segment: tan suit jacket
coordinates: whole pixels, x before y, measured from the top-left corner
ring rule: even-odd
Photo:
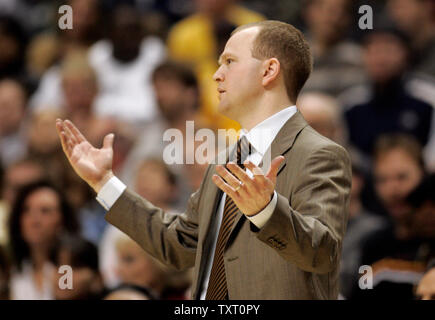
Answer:
[[[345,149],[314,131],[297,111],[286,123],[277,135],[271,146],[272,159],[281,154],[286,158],[279,170],[276,183],[277,205],[269,221],[259,230],[239,211],[224,253],[224,259],[229,299],[336,299],[338,295],[338,271],[342,243],[347,221],[347,208],[351,184],[351,164]],[[194,267],[192,293],[193,300],[199,298],[206,260],[211,259],[210,240],[214,236],[208,233],[215,217],[221,193],[210,178],[215,172],[215,165],[209,165],[200,189],[191,196],[185,213],[181,215],[169,215],[134,193],[127,189],[115,203],[106,215],[106,220],[126,233],[152,255],[161,261],[180,269]]]

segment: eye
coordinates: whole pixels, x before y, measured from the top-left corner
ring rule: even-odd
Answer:
[[[233,59],[229,58],[226,59],[226,64],[229,65],[232,61],[233,63]]]

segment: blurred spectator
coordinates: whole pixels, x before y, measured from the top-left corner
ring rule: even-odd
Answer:
[[[134,285],[123,284],[111,290],[104,298],[104,300],[155,300],[156,298],[152,296],[150,292],[146,288]]]
[[[104,119],[96,116],[94,110],[94,104],[99,91],[98,86],[97,77],[94,70],[90,65],[85,51],[73,51],[66,56],[62,63],[60,72],[61,76],[61,83],[62,89],[65,99],[64,107],[65,117],[71,120],[77,127],[88,139],[92,144],[96,145],[102,141],[103,137],[115,129],[115,122],[110,119]]]
[[[156,206],[163,208],[168,212],[175,214],[173,203],[177,196],[178,190],[176,183],[176,177],[165,164],[163,161],[157,158],[146,158],[139,167],[135,176],[134,190],[139,194],[147,199]],[[115,245],[117,237],[123,233],[111,225],[107,225],[100,243],[100,265],[105,282],[108,287],[112,288],[119,284],[119,277],[113,267],[116,263],[117,259],[116,254]]]
[[[409,235],[409,215],[411,208],[406,199],[409,194],[423,179],[425,170],[421,147],[412,137],[403,135],[396,134],[394,135],[384,135],[378,139],[374,153],[374,166],[375,186],[376,192],[384,208],[395,225],[395,234],[398,239],[406,239]]]
[[[13,17],[0,15],[0,79],[7,77],[12,77],[20,79],[22,81],[26,81],[26,73],[24,59],[27,43],[27,37],[21,25]]]
[[[388,10],[395,23],[408,35],[412,49],[411,59],[410,63],[413,70],[418,72],[427,74],[431,76],[435,79],[435,4],[433,0],[389,0],[387,3]]]
[[[363,172],[359,166],[354,164],[352,168],[352,184],[349,208],[349,219],[345,236],[343,240],[341,264],[340,265],[340,292],[346,299],[351,299],[357,289],[359,274],[359,269],[362,264],[363,254],[363,249],[366,242],[377,233],[383,231],[387,227],[387,223],[384,218],[376,215],[364,208],[361,199],[361,192],[364,186],[365,181]]]
[[[310,126],[314,128],[318,133],[342,145],[344,141],[343,130],[341,123],[341,109],[338,102],[334,97],[318,92],[307,92],[309,93],[304,93],[299,96],[297,103],[298,108]]]
[[[176,130],[182,134],[183,138],[184,150],[190,150],[190,144],[193,142],[186,138],[186,129],[187,121],[194,121],[195,130],[203,125],[201,119],[197,118],[199,91],[196,78],[192,70],[183,64],[167,61],[157,67],[153,73],[153,85],[156,95],[159,109],[161,116],[158,120],[142,128],[141,133],[137,138],[135,143],[125,162],[121,173],[121,177],[126,184],[133,188],[136,180],[136,173],[143,160],[147,158],[163,158],[163,152],[170,142],[163,140],[164,132],[169,129]],[[185,176],[184,163],[185,158],[177,159],[177,164],[171,164],[170,169],[177,175],[177,186],[179,191],[176,208],[180,212],[184,211],[184,206],[190,194],[197,189],[192,189],[189,184],[189,180]]]
[[[157,37],[145,37],[138,12],[131,6],[123,5],[118,5],[107,19],[108,23],[108,39],[100,40],[90,47],[88,59],[96,74],[97,88],[93,109],[97,116],[112,117],[134,123],[141,123],[153,120],[156,115],[155,101],[150,82],[150,75],[154,68],[165,56],[165,49],[163,44]],[[53,107],[64,106],[68,101],[63,90],[68,89],[63,82],[60,66],[53,66],[44,74],[37,91],[31,98],[31,107]],[[66,58],[70,52],[74,58],[75,51],[86,48],[92,43],[88,40],[87,45],[72,45],[63,53],[62,58]],[[73,62],[69,61],[62,66],[72,73],[71,66]],[[88,76],[87,81],[89,81],[89,67],[86,66]],[[74,0],[80,4],[85,0]],[[80,62],[82,69],[84,63]],[[80,34],[87,35],[84,31]],[[77,64],[77,54],[75,58]]]
[[[8,258],[5,251],[1,245],[0,247],[0,300],[8,300],[9,298],[9,280],[10,276],[9,263]]]
[[[350,143],[367,159],[372,152],[375,141],[381,134],[399,132],[410,134],[416,138],[424,147],[430,138],[432,118],[434,116],[433,107],[429,104],[416,97],[406,87],[405,71],[407,66],[408,49],[407,38],[394,28],[379,28],[371,31],[364,39],[364,59],[365,67],[370,77],[371,83],[367,85],[354,88],[343,94],[342,100],[347,108],[345,115],[349,136]]]
[[[433,173],[425,178],[419,186],[409,195],[407,200],[414,209],[411,230],[414,235],[426,239],[435,239],[435,174]]]
[[[4,177],[2,181],[3,187],[2,193],[0,197],[0,245],[6,245],[8,242],[8,230],[7,223],[11,206],[15,202],[17,191],[26,185],[41,179],[45,178],[45,171],[43,166],[36,162],[30,159],[24,159],[10,165],[4,174]]]
[[[306,36],[311,48],[314,63],[312,72],[302,91],[321,91],[336,96],[352,86],[360,84],[365,80],[365,76],[363,72],[361,50],[359,46],[348,39],[349,28],[352,21],[353,4],[353,0],[306,0],[305,5],[302,9],[302,14],[307,27]]]
[[[237,0],[195,0],[196,9],[196,13],[182,20],[173,26],[168,36],[168,46],[171,57],[179,61],[191,64],[194,68],[198,78],[201,94],[201,113],[208,121],[207,125],[213,125],[219,128],[240,128],[237,123],[217,113],[218,98],[217,91],[217,83],[211,78],[219,66],[217,64],[218,56],[222,53],[225,44],[233,30],[240,25],[259,21],[264,19],[264,16],[244,8],[236,4]]]
[[[173,203],[177,196],[176,176],[172,173],[168,167],[161,159],[155,158],[150,158],[144,160],[138,170],[136,177],[136,184],[135,189],[138,194],[144,197],[157,207],[164,209],[166,211],[174,211],[170,204]]]
[[[28,157],[44,166],[47,170],[47,174],[52,181],[57,181],[61,182],[65,178],[67,166],[64,157],[62,153],[60,141],[56,135],[56,129],[53,124],[57,118],[61,117],[62,113],[55,110],[48,109],[33,113],[30,117],[27,131],[28,149]]]
[[[385,229],[370,237],[365,244],[362,264],[371,265],[373,272],[373,290],[358,290],[354,296],[358,298],[372,298],[381,299],[385,298],[412,299],[413,295],[413,286],[417,284],[425,269],[427,261],[435,255],[434,239],[423,238],[414,230],[415,217],[414,210],[408,198],[409,194],[423,181],[424,171],[424,165],[420,146],[413,138],[401,135],[391,135],[381,137],[376,145],[374,156],[374,165],[375,185],[377,193],[388,214],[389,223]]]
[[[186,299],[185,292],[190,284],[185,272],[178,272],[165,266],[145,252],[139,245],[126,235],[121,233],[117,239],[116,244],[116,249],[118,258],[117,267],[117,272],[122,283],[143,287],[148,289],[152,295],[160,299]]]
[[[18,190],[26,185],[41,179],[45,178],[45,170],[43,166],[37,162],[29,158],[25,158],[10,165],[7,169],[4,174],[3,188],[3,192],[0,199],[4,200],[10,207],[15,201]]]
[[[53,289],[55,300],[100,300],[104,295],[104,288],[102,279],[99,271],[97,247],[90,242],[80,237],[67,235],[63,235],[60,239],[56,249],[55,260],[55,274],[53,284]],[[63,274],[58,272],[60,266],[67,266],[71,267],[73,273],[72,280],[72,289],[61,288],[60,283]]]
[[[0,164],[5,167],[18,160],[24,156],[26,152],[26,141],[24,131],[24,120],[26,112],[26,101],[27,99],[24,87],[17,81],[10,79],[0,80]]]
[[[54,124],[56,119],[62,116],[61,112],[51,109],[47,109],[33,113],[29,119],[28,138],[28,153],[30,158],[38,162],[47,169],[47,174],[51,181],[63,189],[68,200],[75,210],[81,209],[89,200],[93,199],[93,194],[90,189],[71,169],[67,160],[63,154]]]
[[[290,23],[297,26],[300,18],[300,11],[303,4],[302,0],[291,1],[273,0],[264,1],[262,0],[243,0],[239,2],[244,6],[248,8],[257,12],[261,13],[270,19],[282,21]]]
[[[433,260],[428,266],[427,271],[424,275],[420,281],[416,290],[416,298],[419,300],[435,300],[435,260]]]
[[[52,284],[52,279],[54,267],[50,260],[50,255],[59,236],[64,232],[74,233],[78,231],[78,226],[72,211],[67,203],[63,194],[47,182],[37,182],[22,188],[16,199],[11,212],[9,230],[9,235],[13,259],[10,286],[12,299],[53,299]]]
[[[0,12],[12,16],[17,19],[26,31],[26,33],[32,36],[41,31],[49,27],[58,16],[58,12],[57,10],[60,5],[61,1],[57,0],[40,0],[36,1],[32,0],[2,0],[0,3]]]
[[[90,62],[96,71],[100,90],[95,106],[97,115],[102,116],[111,116],[134,123],[151,122],[157,114],[155,99],[151,84],[151,75],[156,65],[160,63],[165,57],[165,48],[162,42],[156,37],[144,37],[144,31],[141,25],[140,16],[133,6],[121,5],[115,8],[110,19],[109,32],[109,39],[97,42],[90,50],[89,56]]]
[[[36,79],[40,79],[49,68],[71,51],[79,49],[83,50],[87,49],[101,37],[101,28],[99,0],[70,0],[52,7],[50,13],[53,18],[51,22],[52,28],[48,31],[44,31],[34,36],[29,46],[27,54],[27,64],[29,73]],[[65,4],[71,6],[73,15],[73,28],[63,30],[58,27],[58,20],[60,17],[58,10],[60,6]],[[53,70],[50,70],[43,78],[43,87],[45,87],[45,83],[49,80]]]

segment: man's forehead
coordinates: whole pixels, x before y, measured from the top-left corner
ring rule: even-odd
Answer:
[[[237,43],[241,40],[243,39],[248,40],[254,40],[259,31],[259,27],[257,26],[252,26],[241,30],[232,35],[227,42],[227,44]]]
[[[248,43],[249,45],[248,49],[250,50],[252,42],[255,38],[259,31],[259,27],[255,26],[254,27],[250,27],[237,32],[237,33],[233,34],[227,42],[225,46],[224,52],[220,56],[219,60],[224,57],[228,55],[233,55],[239,53],[243,48],[247,48]]]

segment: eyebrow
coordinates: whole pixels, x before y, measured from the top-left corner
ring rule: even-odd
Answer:
[[[232,54],[230,53],[222,53],[219,58],[218,60],[218,64],[221,65],[224,59],[228,57],[228,56],[232,56]]]

